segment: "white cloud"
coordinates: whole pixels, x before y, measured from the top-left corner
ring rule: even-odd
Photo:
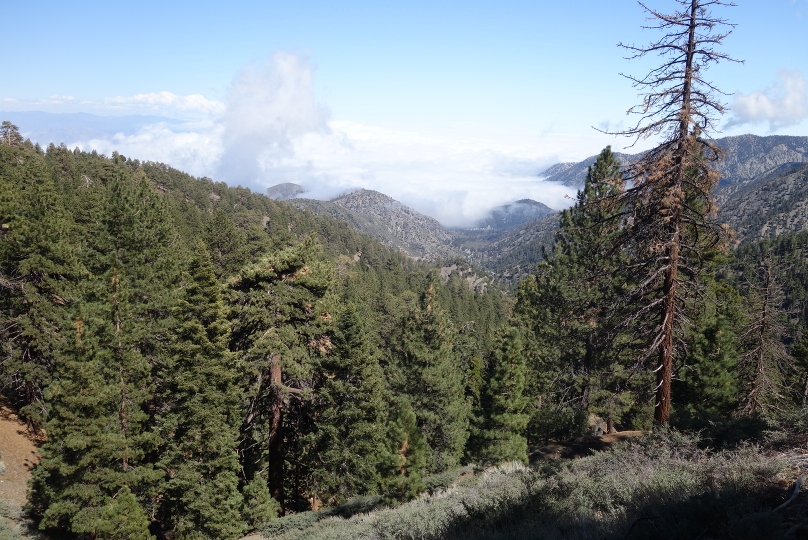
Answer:
[[[200,94],[192,94],[184,96],[180,96],[170,92],[164,91],[153,93],[143,93],[132,96],[119,96],[105,99],[99,104],[107,108],[123,110],[138,110],[147,109],[155,112],[190,111],[214,114],[220,114],[225,108],[222,102],[207,99]]]
[[[606,144],[596,138],[583,140],[574,136],[515,133],[508,137],[411,131],[347,121],[295,125],[287,129],[262,125],[238,124],[237,140],[246,145],[228,148],[228,136],[233,137],[233,125],[225,120],[178,124],[161,123],[144,127],[130,133],[117,133],[111,137],[70,143],[85,150],[94,149],[108,155],[114,150],[128,157],[163,162],[195,175],[247,186],[258,192],[278,183],[291,182],[303,185],[307,190],[305,197],[329,199],[347,191],[362,188],[380,191],[450,226],[461,226],[473,223],[493,207],[524,198],[532,198],[557,209],[568,207],[575,190],[541,180],[537,174],[560,160],[580,160]],[[226,169],[227,160],[243,160],[236,171]],[[233,173],[244,175],[240,181]],[[256,142],[248,140],[251,133]]]
[[[219,174],[225,181],[250,185],[262,184],[268,170],[280,165],[283,160],[293,155],[293,140],[309,133],[327,133],[328,112],[315,98],[313,87],[313,68],[306,59],[289,53],[280,52],[273,55],[267,63],[247,66],[235,77],[226,100],[226,108],[222,118],[224,127],[223,138],[224,152],[219,168]]]
[[[545,133],[541,129],[495,133],[486,126],[474,127],[467,125],[450,130],[410,130],[343,120],[329,120],[328,110],[317,101],[313,87],[314,70],[306,58],[286,53],[276,53],[266,63],[249,65],[236,75],[224,103],[210,100],[200,95],[179,96],[169,92],[146,93],[133,96],[108,98],[95,104],[102,107],[131,111],[155,110],[179,118],[198,117],[196,122],[138,125],[128,130],[118,127],[69,145],[95,149],[108,155],[115,150],[128,157],[163,162],[190,173],[249,187],[259,192],[281,182],[296,182],[309,190],[305,196],[326,199],[356,188],[376,189],[452,227],[470,224],[495,206],[530,197],[557,209],[569,206],[574,190],[539,179],[538,174],[557,161],[576,161],[596,153],[607,144],[616,145],[613,138],[594,131],[584,136],[555,129]]]
[[[221,157],[221,128],[210,121],[180,125],[155,124],[144,127],[133,134],[118,133],[109,138],[78,141],[67,144],[68,148],[78,147],[85,151],[94,150],[109,156],[114,151],[131,158],[165,163],[196,176],[209,176]]]
[[[304,197],[326,199],[355,188],[375,189],[393,197],[449,226],[462,226],[482,217],[492,207],[523,198],[532,198],[556,208],[567,207],[571,201],[565,196],[574,194],[574,190],[539,180],[538,174],[559,159],[554,155],[547,155],[550,139],[539,141],[518,135],[506,140],[464,135],[427,133],[401,130],[346,121],[331,121],[329,133],[313,133],[295,139],[292,152],[282,159],[271,164],[265,164],[267,186],[283,182],[298,182],[308,190]]]
[[[13,110],[23,111],[34,109],[53,113],[76,112],[84,112],[103,115],[113,112],[117,114],[157,114],[187,120],[200,120],[214,118],[224,112],[226,106],[222,102],[208,99],[200,94],[179,95],[166,91],[137,94],[133,96],[118,96],[95,100],[80,100],[73,96],[53,95],[43,99],[20,99],[5,97],[2,101],[12,106]]]
[[[78,100],[74,96],[70,96],[52,95],[50,98],[50,103],[59,105],[64,104],[69,104],[76,103]]]
[[[750,123],[768,122],[770,131],[774,132],[779,129],[797,124],[808,117],[808,86],[802,72],[783,70],[778,75],[778,81],[767,89],[754,92],[748,95],[737,93],[732,108],[733,116],[725,126],[730,127]]]

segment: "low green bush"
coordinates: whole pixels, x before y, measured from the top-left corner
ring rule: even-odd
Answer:
[[[447,489],[453,485],[461,477],[469,474],[473,474],[474,470],[473,466],[467,466],[452,469],[441,473],[428,476],[423,479],[425,487],[425,491],[430,494]]]

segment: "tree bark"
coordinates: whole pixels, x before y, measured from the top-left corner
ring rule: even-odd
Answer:
[[[272,497],[284,508],[284,466],[283,443],[283,424],[284,406],[281,360],[280,354],[274,354],[270,363],[270,384],[274,393],[273,401],[270,406],[270,430],[267,450],[269,470],[268,475],[268,486]]]
[[[588,411],[590,405],[591,385],[591,381],[593,365],[594,349],[593,337],[591,333],[587,335],[586,350],[583,364],[584,378],[581,399],[581,410]]]
[[[664,425],[669,424],[671,397],[671,385],[673,369],[674,323],[676,307],[676,291],[679,255],[678,231],[670,247],[669,256],[670,267],[665,278],[663,290],[664,298],[664,311],[662,321],[662,335],[659,347],[659,363],[657,369],[654,419],[657,424]]]

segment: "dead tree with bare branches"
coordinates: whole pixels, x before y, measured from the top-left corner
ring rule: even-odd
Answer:
[[[672,14],[661,13],[642,4],[651,23],[647,28],[661,31],[664,36],[646,47],[619,44],[630,52],[630,60],[657,53],[664,61],[642,78],[626,76],[641,93],[642,103],[628,111],[640,117],[634,127],[614,134],[640,139],[658,138],[661,142],[625,170],[629,185],[622,197],[626,225],[619,241],[632,259],[628,269],[637,281],[623,301],[628,314],[623,316],[626,327],[639,328],[644,346],[643,361],[656,355],[655,423],[668,424],[675,360],[683,345],[681,339],[688,306],[699,293],[699,278],[708,252],[721,248],[728,233],[716,221],[711,193],[719,178],[714,164],[722,158],[722,151],[709,135],[716,130],[716,120],[724,111],[720,91],[704,77],[707,68],[721,61],[733,61],[729,56],[715,49],[730,32],[733,25],[711,14],[711,7],[734,5],[718,0],[676,0],[681,7]]]
[[[787,350],[784,340],[786,330],[783,320],[785,314],[782,308],[784,300],[784,293],[777,277],[778,268],[770,254],[762,257],[758,263],[756,282],[747,281],[746,288],[750,317],[742,332],[741,337],[745,351],[741,357],[742,366],[746,372],[747,388],[743,410],[747,414],[754,414],[785,400],[782,394],[782,374],[790,370],[793,361]]]

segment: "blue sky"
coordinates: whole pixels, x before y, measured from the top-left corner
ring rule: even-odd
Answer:
[[[658,34],[641,29],[646,16],[637,2],[619,0],[566,2],[317,2],[2,2],[5,49],[0,80],[0,111],[88,112],[98,115],[155,115],[185,121],[133,128],[122,120],[120,128],[87,140],[60,141],[72,145],[163,161],[188,171],[259,189],[283,181],[297,181],[323,197],[351,187],[377,188],[452,225],[477,217],[487,206],[529,196],[559,208],[567,202],[565,189],[535,181],[535,175],[553,162],[583,159],[610,143],[619,150],[627,142],[598,134],[591,126],[626,126],[625,110],[638,102],[636,92],[620,72],[643,74],[656,60],[628,62],[616,42],[645,44]],[[733,110],[725,119],[734,123],[724,135],[743,133],[808,135],[808,0],[738,1],[739,6],[716,11],[738,25],[722,49],[746,63],[711,67],[710,78],[724,91]],[[667,12],[675,7],[674,0],[652,0],[647,5]]]

